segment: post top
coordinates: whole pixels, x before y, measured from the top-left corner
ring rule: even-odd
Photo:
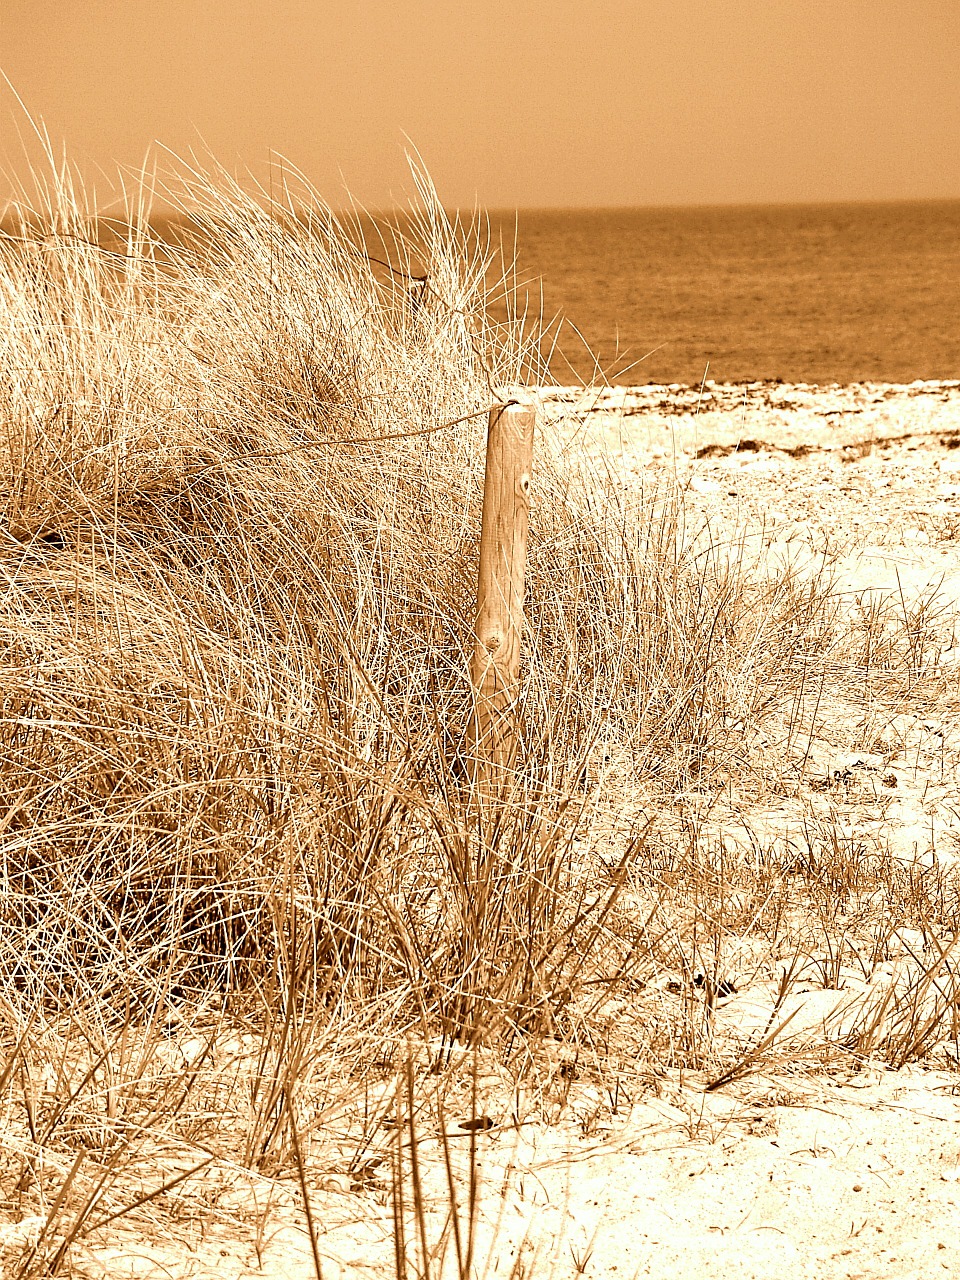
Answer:
[[[539,389],[524,386],[519,384],[500,387],[497,392],[501,403],[513,403],[528,408],[540,408],[541,398]]]

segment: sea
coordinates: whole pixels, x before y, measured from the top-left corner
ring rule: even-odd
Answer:
[[[960,200],[902,202],[519,211],[491,215],[493,235],[509,260],[515,258],[520,289],[557,338],[549,373],[559,384],[604,379],[622,385],[778,380],[812,384],[960,379]]]
[[[515,265],[515,285],[521,304],[548,328],[542,350],[552,352],[547,377],[559,384],[607,382],[617,385],[724,383],[777,380],[818,385],[960,379],[960,199],[899,202],[526,210],[489,213],[490,233],[504,260]],[[154,224],[161,235],[176,234],[176,219],[159,217]],[[117,233],[104,224],[100,235],[115,239]]]

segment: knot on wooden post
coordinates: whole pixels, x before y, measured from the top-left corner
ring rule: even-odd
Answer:
[[[509,403],[493,407],[489,415],[480,542],[474,645],[470,671],[473,694],[473,708],[468,738],[472,779],[481,793],[499,794],[516,758],[519,725],[516,706],[518,693],[533,444],[537,412],[537,400],[531,393],[512,393]]]

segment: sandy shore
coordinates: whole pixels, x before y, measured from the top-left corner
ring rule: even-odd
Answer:
[[[667,387],[612,388],[589,398],[575,388],[549,390],[544,397],[548,433],[573,457],[590,459],[628,494],[676,481],[683,489],[688,510],[708,524],[710,537],[743,539],[744,549],[771,568],[807,559],[812,569],[821,567],[826,552],[838,590],[849,600],[866,590],[903,595],[908,602],[934,594],[944,609],[960,609],[960,381],[823,387],[769,383]]]
[[[741,937],[725,936],[720,961],[731,987],[712,1002],[681,973],[664,975],[657,990],[609,1005],[594,1044],[538,1064],[538,1086],[518,1085],[494,1060],[482,1066],[479,1101],[492,1126],[476,1137],[484,1192],[477,1220],[479,1274],[762,1280],[851,1280],[862,1277],[919,1278],[960,1274],[960,1079],[957,1038],[936,1037],[921,1060],[895,1070],[881,1059],[853,1061],[843,1045],[889,1026],[893,1004],[917,992],[934,954],[957,936],[960,772],[960,382],[820,388],[758,383],[736,386],[614,388],[596,395],[560,388],[545,393],[545,433],[572,457],[590,458],[626,489],[676,481],[712,530],[735,532],[764,573],[789,560],[820,572],[826,552],[840,592],[858,607],[927,608],[938,636],[930,685],[888,693],[822,686],[806,748],[790,757],[775,736],[750,748],[796,784],[756,805],[748,790],[714,806],[709,820],[749,857],[758,834],[773,847],[807,824],[830,824],[858,858],[882,855],[907,878],[935,877],[944,905],[937,932],[902,927],[886,941],[887,959],[871,968],[852,920],[832,920],[829,927],[846,948],[827,982],[828,958],[814,952],[785,1004]],[[121,1235],[83,1260],[89,1276],[307,1277],[315,1274],[299,1193],[231,1166],[204,1174],[208,1224],[186,1243]],[[330,1175],[313,1192],[323,1273],[327,1278],[393,1275],[392,1223],[387,1184],[378,1174],[363,1182],[339,1171],[349,1155],[330,1147]],[[631,1029],[666,1000],[700,1000],[718,1043],[750,1047],[779,1025],[777,1051],[724,1087],[708,1091],[704,1074],[650,1068],[630,1061]],[[419,1146],[429,1231],[439,1239],[450,1200],[442,1141],[427,1106]],[[469,1096],[449,1090],[444,1102],[456,1184],[465,1196]]]
[[[939,1276],[960,1273],[960,1080],[956,1041],[943,1040],[920,1061],[895,1071],[878,1061],[857,1070],[835,1051],[895,991],[903,994],[923,971],[925,934],[903,930],[882,973],[845,964],[832,987],[810,973],[774,1017],[777,985],[751,971],[750,950],[729,937],[724,960],[736,991],[717,1001],[714,1034],[730,1043],[758,1043],[771,1027],[787,1021],[776,1061],[717,1091],[705,1092],[706,1077],[672,1070],[646,1082],[629,1073],[630,1023],[652,1011],[628,1002],[612,1012],[611,1041],[621,1044],[624,1105],[611,1112],[609,1075],[570,1089],[567,1113],[554,1125],[530,1124],[482,1139],[489,1186],[509,1184],[511,1169],[523,1171],[507,1204],[484,1209],[484,1238],[497,1237],[498,1270],[539,1257],[544,1275],[637,1276],[773,1280]],[[799,784],[793,796],[753,807],[746,791],[716,806],[709,821],[748,857],[756,836],[775,843],[812,821],[834,824],[865,858],[882,851],[911,874],[939,875],[956,903],[960,849],[960,502],[960,382],[818,387],[757,383],[734,386],[613,388],[596,396],[565,388],[545,393],[547,431],[572,457],[590,458],[627,490],[677,481],[713,535],[729,534],[764,573],[788,561],[821,573],[826,553],[837,590],[851,608],[926,608],[937,616],[942,642],[935,659],[939,682],[926,700],[899,693],[890,701],[840,687],[821,690],[816,730],[793,767]],[[784,768],[784,747],[773,738],[767,745],[771,771]]]
[[[773,383],[706,385],[702,388],[663,387],[613,388],[587,395],[573,388],[549,390],[543,395],[548,422],[567,448],[605,461],[624,485],[675,470],[697,506],[727,519],[835,533],[849,541],[894,540],[906,532],[908,541],[951,542],[951,515],[960,508],[960,381],[818,387]]]

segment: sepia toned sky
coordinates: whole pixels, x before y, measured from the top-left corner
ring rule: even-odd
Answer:
[[[299,166],[333,206],[343,202],[344,188],[370,207],[385,206],[408,189],[402,149],[417,146],[446,204],[487,208],[960,197],[960,0],[1,0],[0,66],[27,108],[103,193],[116,163],[137,167],[155,139],[179,153],[204,146],[231,170],[243,162],[262,178],[271,148]],[[0,81],[0,199],[37,148],[11,88]]]

